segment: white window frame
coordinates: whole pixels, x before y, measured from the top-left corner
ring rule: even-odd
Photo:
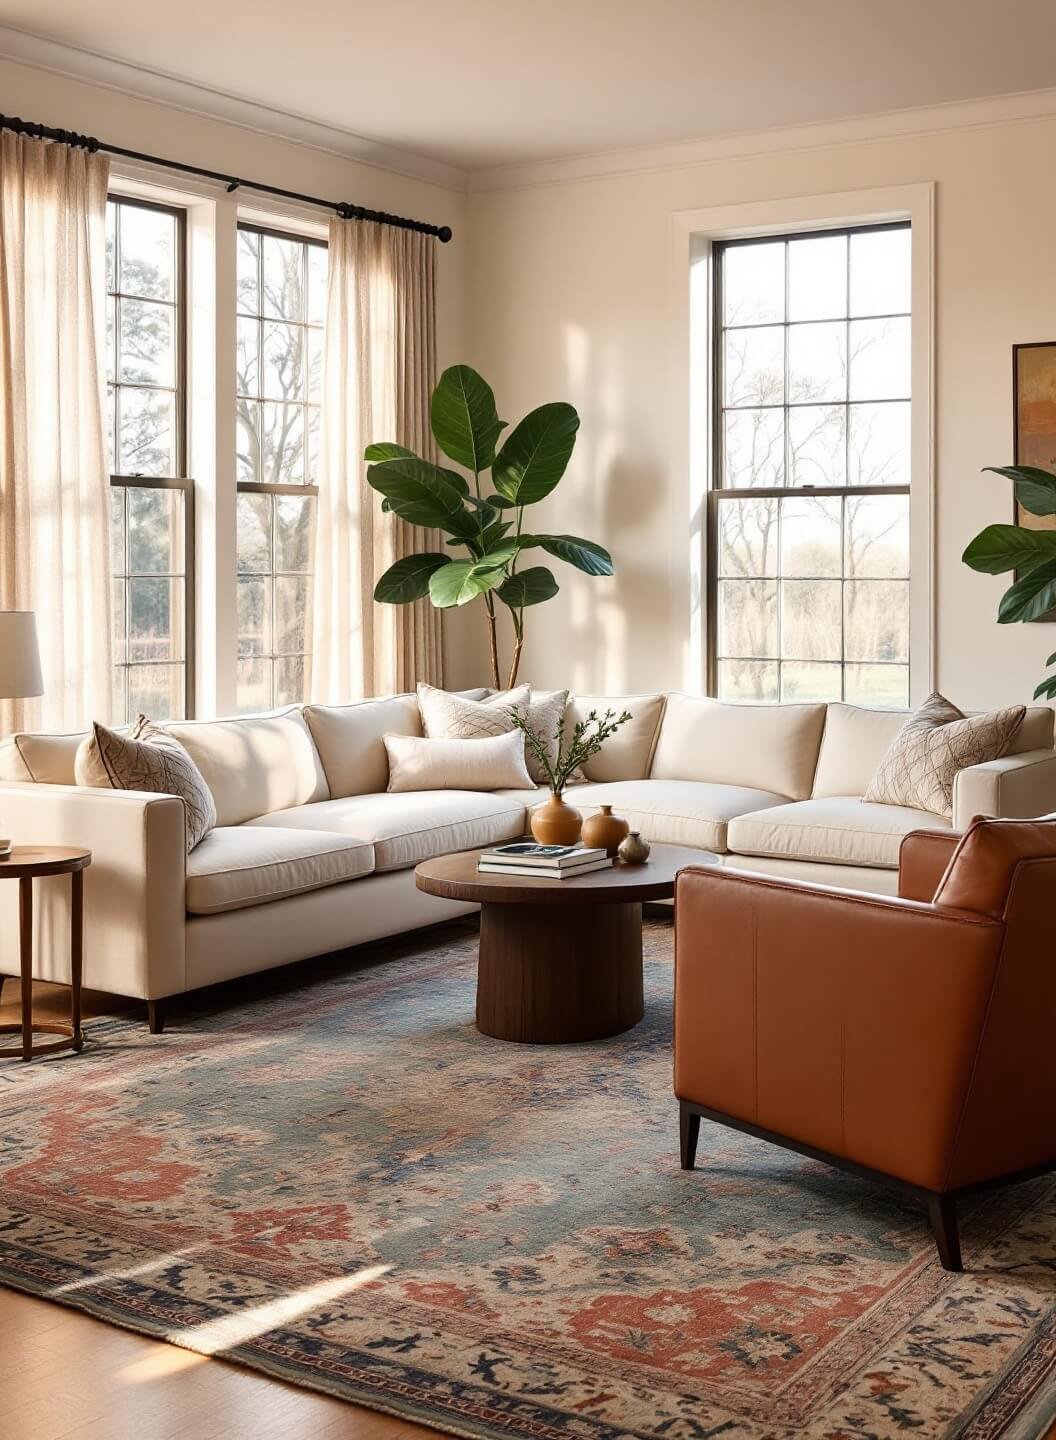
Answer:
[[[671,599],[673,633],[687,635],[681,684],[692,693],[706,694],[708,667],[707,496],[716,483],[713,473],[712,360],[714,336],[712,250],[714,242],[758,236],[799,233],[892,221],[908,221],[911,226],[910,704],[918,705],[934,687],[935,656],[934,533],[934,184],[919,184],[682,211],[672,215],[670,348],[672,384],[672,553],[685,559],[676,567]],[[688,522],[689,553],[685,548]]]
[[[326,242],[329,224],[317,209],[255,196],[248,205],[217,182],[180,177],[177,183],[168,185],[155,168],[131,161],[115,160],[111,168],[109,192],[181,208],[186,211],[186,274],[185,281],[187,380],[186,406],[187,470],[194,480],[194,655],[188,658],[194,674],[193,715],[201,719],[237,713],[237,494],[236,381],[237,225],[241,221]]]

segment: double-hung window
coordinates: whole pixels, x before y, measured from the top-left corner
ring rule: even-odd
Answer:
[[[719,243],[714,248],[714,452],[709,504],[709,689],[720,698],[759,700],[839,700],[897,706],[909,700],[910,336],[910,228],[903,223]]]
[[[322,352],[328,258],[325,243],[241,224],[238,231],[237,424],[238,708],[242,713],[305,700],[310,656],[310,586],[319,453]]]
[[[111,490],[114,651],[114,714],[121,721],[141,711],[155,718],[179,718],[189,713],[192,684],[192,526],[193,488],[186,469],[184,301],[184,213],[179,210],[114,194],[107,204],[107,392]]]

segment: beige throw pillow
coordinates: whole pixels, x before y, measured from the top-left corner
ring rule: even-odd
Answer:
[[[92,733],[78,748],[74,766],[76,783],[81,785],[174,795],[183,800],[185,806],[187,851],[191,851],[216,824],[217,815],[213,796],[199,769],[183,744],[140,714],[128,734],[118,733],[98,723],[94,723]]]
[[[557,761],[557,728],[566,708],[568,691],[535,692],[527,685],[493,695],[482,701],[469,700],[421,683],[417,688],[419,707],[426,736],[432,739],[470,739],[494,736],[511,732],[514,727],[509,713],[512,708],[524,713],[537,735],[546,741],[551,762]],[[535,756],[527,749],[526,758],[529,774],[536,783],[547,784],[547,777]]]
[[[864,795],[864,801],[911,807],[952,819],[953,788],[958,770],[1000,758],[1008,749],[1027,711],[1023,704],[969,718],[936,691],[905,723],[892,741]]]
[[[523,740],[519,731],[511,730],[498,736],[469,739],[435,739],[393,734],[384,737],[389,763],[389,791],[455,790],[484,791],[503,789],[536,789],[526,767]]]

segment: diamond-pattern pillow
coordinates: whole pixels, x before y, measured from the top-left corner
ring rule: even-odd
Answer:
[[[969,718],[938,692],[934,693],[902,726],[884,756],[863,798],[867,801],[910,807],[952,819],[954,781],[959,770],[999,758],[1007,751],[1027,711],[1023,704]]]
[[[568,691],[533,692],[528,684],[493,695],[482,701],[469,700],[421,683],[416,687],[424,733],[428,738],[463,739],[492,737],[506,733],[514,728],[509,712],[513,707],[524,713],[538,736],[548,739],[548,751],[551,761],[557,760],[557,728],[567,705]],[[539,763],[526,746],[526,759],[529,771],[535,783],[546,784],[546,778]]]
[[[118,733],[96,722],[92,733],[80,746],[75,757],[75,778],[78,784],[174,795],[184,800],[186,822],[186,843],[188,853],[216,826],[217,815],[214,799],[204,777],[189,753],[179,741],[143,715],[139,715],[127,734]]]

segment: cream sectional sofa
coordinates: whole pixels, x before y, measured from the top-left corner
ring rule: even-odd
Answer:
[[[86,878],[85,984],[93,988],[153,1001],[224,980],[434,923],[474,908],[418,893],[412,867],[425,858],[511,839],[525,832],[530,807],[546,796],[533,791],[387,793],[386,733],[421,734],[416,698],[405,694],[338,706],[300,706],[267,715],[170,725],[205,775],[216,802],[219,824],[190,855],[185,855],[183,803],[174,797],[77,787],[73,759],[82,736],[20,735],[0,746],[0,825],[19,842],[88,845],[95,856]],[[587,783],[568,791],[569,801],[585,811],[609,801],[649,838],[711,850],[730,866],[889,893],[895,890],[899,842],[913,828],[949,829],[950,822],[919,811],[865,803],[860,797],[905,714],[838,704],[738,705],[675,695],[573,698],[570,719],[609,704],[630,709],[633,718],[587,768]],[[1056,810],[1056,770],[1051,709],[1029,709],[1010,756],[957,775],[952,825],[959,830],[977,813],[1027,817]],[[67,978],[68,881],[38,881],[35,975],[59,980]],[[15,886],[0,886],[0,954],[17,955]]]

